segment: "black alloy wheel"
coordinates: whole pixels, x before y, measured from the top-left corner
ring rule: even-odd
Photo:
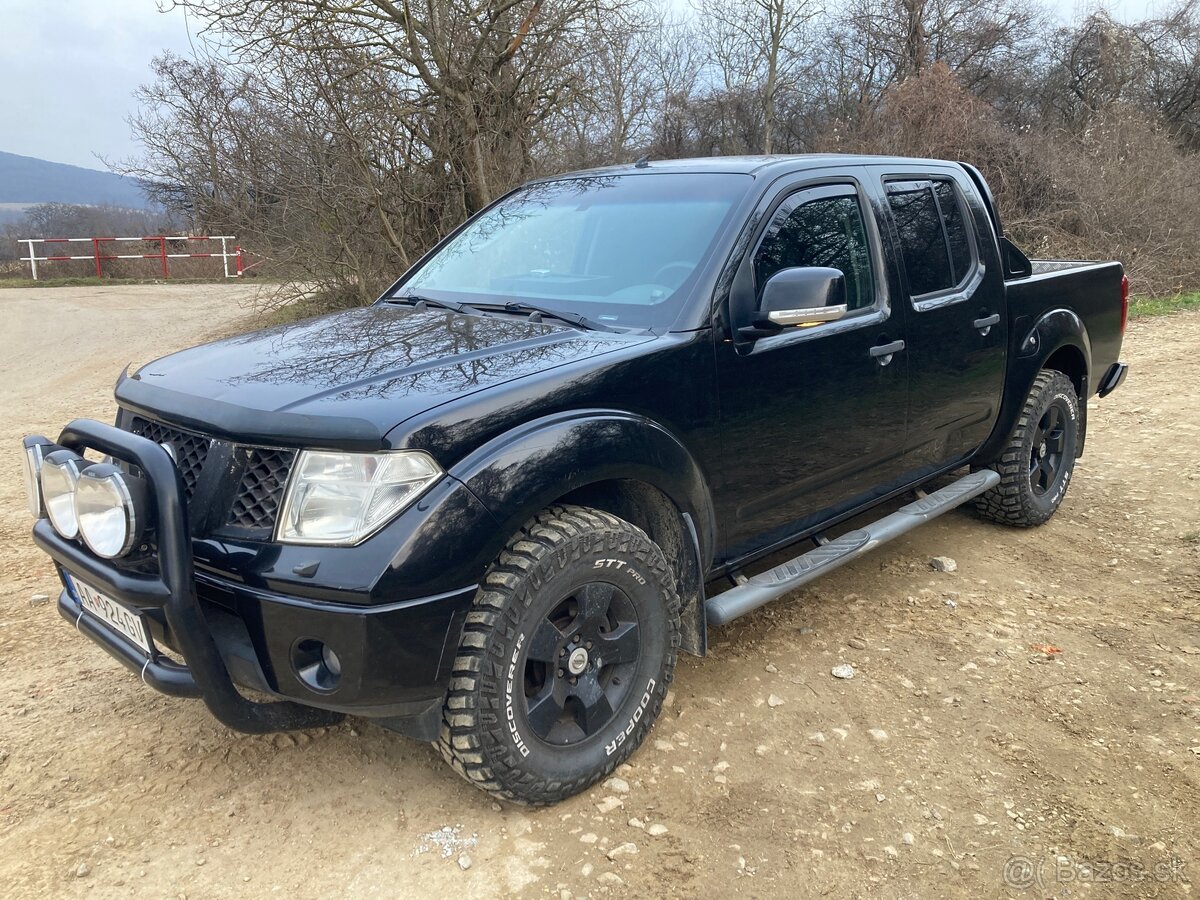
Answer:
[[[661,548],[634,524],[598,509],[557,504],[541,511],[513,536],[486,574],[466,619],[445,702],[438,746],[449,765],[472,784],[500,798],[537,805],[553,803],[577,793],[605,778],[637,749],[657,718],[673,674],[680,643],[680,601],[673,572]]]
[[[1030,485],[1035,495],[1042,496],[1056,486],[1064,470],[1062,465],[1066,448],[1066,412],[1064,402],[1060,398],[1050,405],[1039,421],[1034,434],[1031,446],[1029,471]]]
[[[525,676],[526,715],[532,732],[548,744],[567,746],[581,741],[605,729],[634,686],[631,677],[639,655],[641,642],[637,609],[627,595],[614,584],[592,581],[558,603],[534,630],[526,653]]]
[[[1036,526],[1046,522],[1059,507],[1069,486],[1075,462],[1079,452],[1083,429],[1082,402],[1070,377],[1056,370],[1043,369],[1036,376],[1014,427],[1005,445],[987,465],[1001,475],[1001,482],[975,500],[976,507],[986,517],[1000,523],[1020,527]]]

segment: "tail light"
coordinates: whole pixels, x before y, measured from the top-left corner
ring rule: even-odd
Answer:
[[[1123,336],[1125,333],[1128,319],[1129,305],[1129,282],[1127,276],[1123,276],[1121,284],[1121,308],[1120,331]]]

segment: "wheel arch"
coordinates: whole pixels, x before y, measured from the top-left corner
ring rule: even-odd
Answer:
[[[572,491],[555,501],[596,508],[608,512],[641,528],[662,550],[674,572],[681,600],[681,649],[698,657],[705,655],[707,647],[706,620],[704,613],[704,583],[694,523],[689,523],[689,517],[660,489],[643,481],[620,478],[594,482]]]
[[[1060,371],[1070,379],[1080,400],[1081,425],[1079,455],[1082,455],[1087,429],[1087,399],[1091,392],[1091,344],[1084,321],[1072,309],[1058,308],[1046,312],[1029,325],[1014,331],[1001,409],[991,435],[975,454],[974,460],[983,465],[995,456],[1004,445],[1018,418],[1039,371],[1047,368]]]
[[[1074,343],[1064,343],[1048,356],[1040,368],[1056,370],[1067,376],[1075,387],[1077,395],[1082,401],[1086,399],[1086,393],[1088,389],[1088,364],[1082,348]]]
[[[682,638],[684,651],[702,656],[707,647],[704,619],[703,575],[714,552],[715,519],[705,477],[693,456],[668,429],[648,418],[617,410],[594,409],[558,414],[534,420],[483,445],[449,472],[467,487],[495,519],[498,527],[486,552],[494,558],[513,535],[539,511],[554,503],[572,503],[601,509],[641,527],[662,548],[675,573],[683,605]]]

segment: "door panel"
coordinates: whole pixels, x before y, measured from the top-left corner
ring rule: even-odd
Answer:
[[[964,458],[988,437],[997,416],[1003,388],[1007,331],[1002,277],[986,213],[965,176],[951,172],[915,179],[902,173],[888,173],[880,169],[893,223],[892,233],[905,276],[908,312],[910,398],[908,432],[913,464],[929,472]]]
[[[823,266],[841,269],[846,276],[849,314],[843,319],[806,328],[793,328],[746,343],[735,343],[729,334],[715,346],[721,410],[724,470],[716,500],[726,539],[726,557],[734,559],[795,535],[837,509],[861,502],[903,471],[908,383],[908,364],[903,317],[891,309],[875,218],[854,185],[827,185],[790,192],[771,216],[759,245],[742,263],[748,295],[741,302],[756,302],[766,278],[778,269],[799,266]]]

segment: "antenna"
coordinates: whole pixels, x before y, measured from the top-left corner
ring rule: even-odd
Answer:
[[[643,169],[649,167],[649,162],[650,158],[649,155],[645,155],[636,160],[634,164],[635,168]]]

